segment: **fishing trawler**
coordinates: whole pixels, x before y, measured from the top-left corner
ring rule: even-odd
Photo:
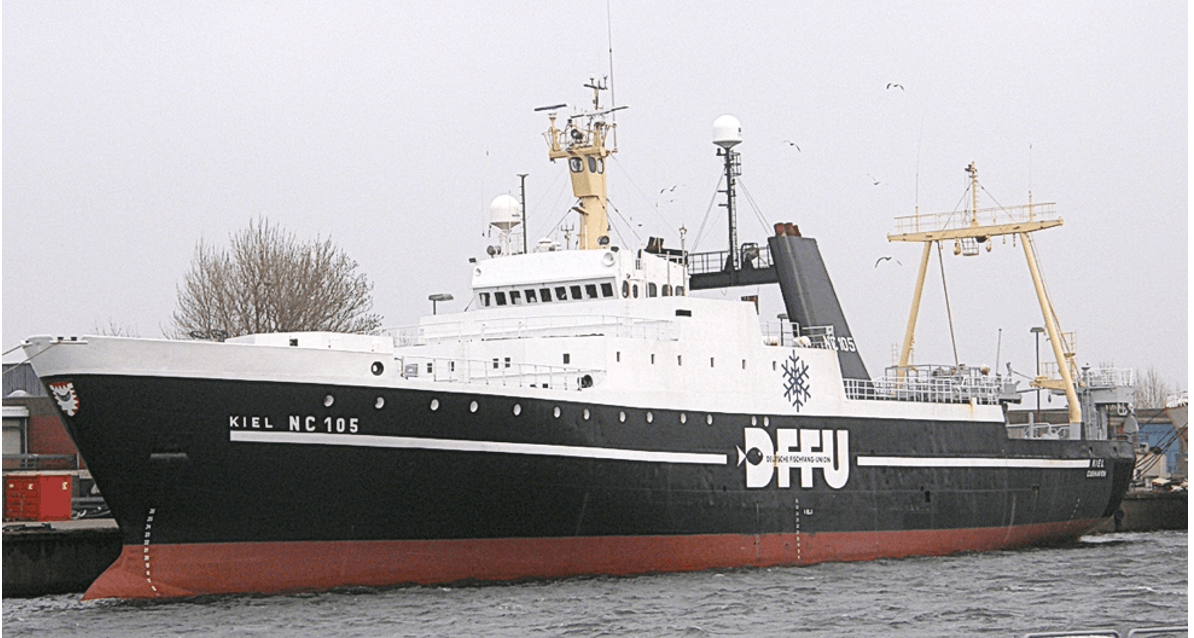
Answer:
[[[662,572],[851,561],[1000,549],[1075,538],[1115,511],[1132,475],[1132,444],[1090,435],[1077,408],[1069,429],[1010,436],[1002,404],[1016,396],[1007,380],[979,368],[914,365],[906,358],[879,378],[869,377],[815,241],[784,222],[764,244],[738,244],[733,218],[741,129],[731,116],[715,121],[714,140],[725,168],[730,250],[695,255],[653,239],[645,246],[618,246],[609,239],[605,172],[613,109],[600,107],[601,84],[593,82],[593,106],[557,123],[563,105],[549,108],[548,156],[568,169],[580,223],[575,247],[546,240],[521,250],[512,238],[523,217],[510,198],[495,201],[492,220],[502,237],[487,259],[472,261],[471,304],[464,312],[434,313],[414,327],[375,334],[293,333],[257,334],[222,340],[157,340],[97,336],[28,338],[25,353],[52,395],[124,535],[122,556],[89,588],[85,598],[139,598]],[[778,331],[763,330],[753,302],[695,297],[692,291],[764,283],[779,285],[788,314]],[[933,228],[932,232],[973,233],[973,229]]]

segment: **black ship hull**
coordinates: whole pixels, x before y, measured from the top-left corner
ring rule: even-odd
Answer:
[[[214,379],[79,374],[43,380],[75,393],[68,427],[123,532],[124,553],[85,596],[131,598],[608,574],[622,574],[860,560],[1006,548],[1075,538],[1117,509],[1131,476],[1134,456],[1128,442],[1011,440],[1000,423],[696,412],[587,403],[553,390],[500,393],[463,385],[427,389]]]

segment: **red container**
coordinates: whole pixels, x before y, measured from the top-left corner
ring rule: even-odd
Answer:
[[[44,521],[70,520],[72,512],[72,478],[71,474],[53,473],[14,473],[4,475],[5,487],[5,520]]]

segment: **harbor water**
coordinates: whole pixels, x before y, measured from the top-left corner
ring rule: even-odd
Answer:
[[[307,636],[325,638],[389,636],[793,636],[1021,636],[1030,632],[1101,628],[1125,629],[1188,624],[1188,540],[1186,531],[1092,535],[1062,546],[947,556],[788,568],[744,569],[618,578],[585,578],[469,586],[360,589],[273,596],[221,596],[169,602],[81,601],[79,594],[3,600],[4,636],[166,637],[171,636]]]

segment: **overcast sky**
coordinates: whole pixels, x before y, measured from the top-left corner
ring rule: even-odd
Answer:
[[[632,247],[656,234],[677,248],[683,224],[689,250],[722,249],[725,221],[714,201],[721,166],[710,138],[713,119],[730,112],[743,123],[740,239],[763,242],[773,221],[792,221],[819,243],[870,373],[881,373],[904,334],[920,245],[887,242],[896,215],[957,210],[967,185],[966,164],[977,162],[983,207],[1054,201],[1066,225],[1039,233],[1036,242],[1061,326],[1077,335],[1078,363],[1156,370],[1181,389],[1188,380],[1188,16],[1185,2],[748,2],[289,2],[33,2],[3,1],[3,349],[32,334],[83,334],[115,328],[150,338],[164,335],[198,239],[219,244],[261,215],[306,239],[331,236],[374,282],[375,309],[390,326],[411,324],[430,310],[429,293],[455,294],[440,310],[460,310],[468,298],[468,256],[484,257],[487,205],[496,195],[518,192],[518,173],[526,173],[531,240],[550,234],[572,204],[564,166],[546,159],[544,104],[586,105],[589,76],[609,76],[612,33],[614,91],[620,149],[609,171],[615,243]],[[1021,247],[996,240],[993,253],[944,259],[960,360],[1032,373],[1036,365],[1031,327],[1042,323]],[[917,334],[917,361],[953,362],[940,274],[934,257]],[[764,288],[763,315],[782,313],[777,289]],[[730,299],[756,290],[726,291]]]

